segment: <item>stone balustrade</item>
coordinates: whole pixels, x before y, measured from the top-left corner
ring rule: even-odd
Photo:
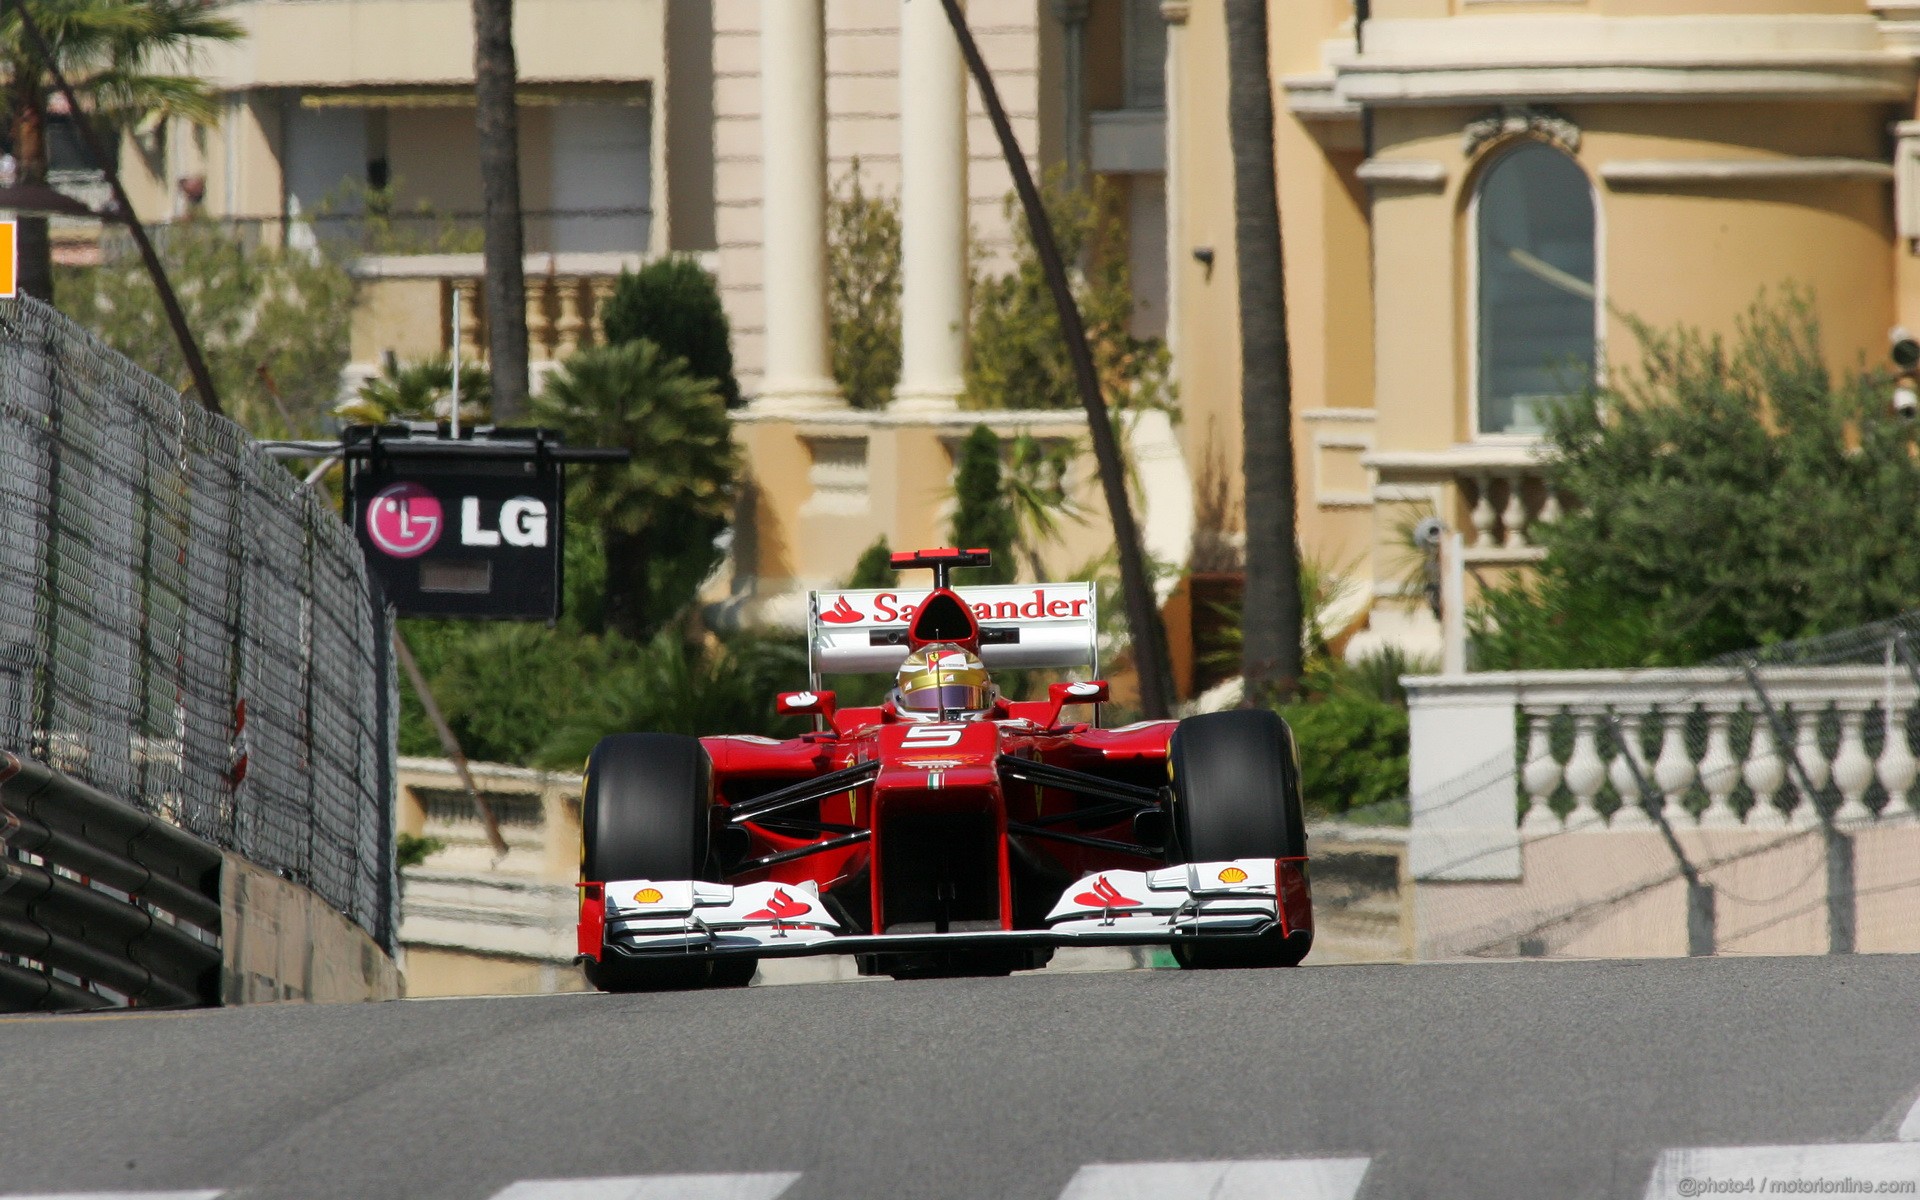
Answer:
[[[1468,562],[1488,564],[1537,561],[1544,553],[1533,534],[1538,528],[1560,518],[1564,502],[1548,484],[1541,469],[1540,450],[1531,444],[1465,444],[1440,451],[1376,451],[1365,454],[1361,462],[1376,473],[1372,499],[1377,503],[1425,503],[1464,534]]]
[[[1826,814],[1842,826],[1911,819],[1916,815],[1914,729],[1920,695],[1903,666],[1766,669],[1759,675],[1767,704],[1739,670],[1579,672],[1579,681],[1525,689],[1519,700],[1521,833],[1649,829],[1660,816],[1676,827],[1782,830],[1815,828]]]
[[[484,362],[488,355],[488,316],[483,284],[483,260],[480,254],[369,255],[355,261],[352,270],[362,292],[353,319],[351,361],[369,373],[389,351],[405,362],[451,355],[453,344],[452,314],[454,296],[459,297],[460,325],[458,333],[463,361]],[[529,354],[532,363],[555,363],[602,340],[601,317],[623,270],[637,269],[645,259],[639,255],[608,253],[564,253],[528,256],[524,263]]]
[[[1920,728],[1920,690],[1904,666],[1890,658],[1881,664],[1760,668],[1758,692],[1739,668],[1620,671],[1508,672],[1409,678],[1413,826],[1431,835],[1414,843],[1415,871],[1424,878],[1517,878],[1522,841],[1550,834],[1651,831],[1663,821],[1670,830],[1808,831],[1828,820],[1845,829],[1915,822],[1920,764],[1914,749]]]

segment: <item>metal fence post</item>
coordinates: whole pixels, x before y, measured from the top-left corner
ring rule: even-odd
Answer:
[[[1750,657],[1742,663],[1741,668],[1769,723],[1777,746],[1804,797],[1821,821],[1826,875],[1827,922],[1830,954],[1849,954],[1855,952],[1857,909],[1853,839],[1835,826],[1831,816],[1820,806],[1818,794],[1793,748],[1796,740],[1761,683],[1754,660]]]
[[[1686,883],[1688,900],[1687,913],[1688,955],[1698,957],[1711,956],[1716,953],[1717,945],[1715,897],[1712,885],[1704,880],[1695,864],[1689,859],[1667,819],[1663,808],[1650,812]],[[1602,714],[1619,754],[1623,756],[1640,794],[1642,807],[1654,791],[1642,769],[1637,754],[1626,737],[1617,714],[1610,709]],[[1630,802],[1623,795],[1622,804]]]

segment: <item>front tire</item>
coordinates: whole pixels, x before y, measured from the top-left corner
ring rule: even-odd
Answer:
[[[674,734],[632,733],[603,737],[589,758],[582,800],[582,878],[603,883],[628,879],[687,880],[709,878],[709,843],[712,791],[710,759],[697,739]],[[586,979],[601,991],[628,992],[705,986],[713,980],[714,964],[704,957],[655,961],[626,959],[609,953],[600,961],[586,963]]]
[[[1209,862],[1245,858],[1298,858],[1306,856],[1305,817],[1292,732],[1278,714],[1266,709],[1245,709],[1199,715],[1182,720],[1174,733],[1169,757],[1174,795],[1174,838],[1180,862]],[[1177,963],[1189,969],[1297,966],[1312,947],[1312,930],[1302,930],[1284,938],[1277,930],[1256,938],[1175,943],[1172,948]]]

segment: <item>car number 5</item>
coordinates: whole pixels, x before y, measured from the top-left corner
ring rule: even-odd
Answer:
[[[936,724],[917,726],[907,731],[902,741],[903,747],[918,749],[951,747],[957,745],[964,735],[964,728],[957,726]]]

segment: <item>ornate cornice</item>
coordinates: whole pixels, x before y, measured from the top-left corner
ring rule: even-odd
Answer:
[[[1498,109],[1468,123],[1463,130],[1463,153],[1469,158],[1490,142],[1513,136],[1527,135],[1541,139],[1571,154],[1577,153],[1581,138],[1581,129],[1576,123],[1551,108],[1531,105],[1503,105]]]

